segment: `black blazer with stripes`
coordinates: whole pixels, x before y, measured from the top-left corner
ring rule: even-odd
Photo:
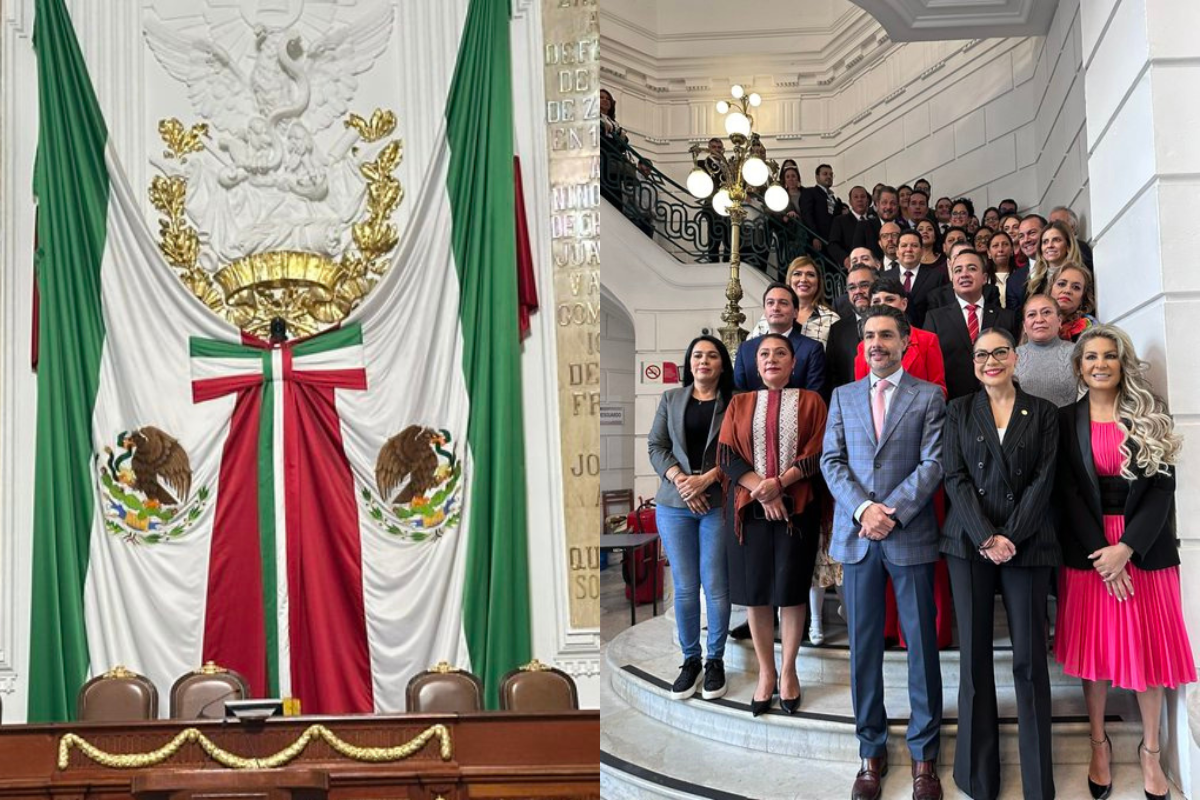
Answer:
[[[977,549],[990,537],[997,534],[1008,537],[1016,546],[1016,555],[1003,566],[1056,566],[1062,559],[1050,505],[1054,486],[1058,433],[1058,409],[1050,402],[1017,389],[1013,412],[1002,443],[999,438],[986,391],[982,389],[949,402],[944,430],[943,462],[950,509],[942,531],[941,552],[961,558],[984,561]]]
[[[1108,545],[1104,532],[1099,483],[1091,446],[1090,405],[1086,395],[1077,402],[1059,409],[1060,458],[1055,496],[1055,508],[1064,564],[1075,569],[1090,570],[1094,567],[1087,555]],[[1143,570],[1156,570],[1180,565],[1175,516],[1176,473],[1143,476],[1136,466],[1136,447],[1131,443],[1133,470],[1137,477],[1130,484],[1124,510],[1125,532],[1120,539],[1135,551],[1129,562]]]

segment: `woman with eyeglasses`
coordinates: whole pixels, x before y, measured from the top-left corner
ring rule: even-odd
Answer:
[[[1128,335],[1116,326],[1098,325],[1082,333],[1073,351],[1073,368],[1088,391],[1077,403],[1060,410],[1060,457],[1055,506],[1064,565],[1059,576],[1055,655],[1065,674],[1080,677],[1090,725],[1091,757],[1087,781],[1092,798],[1107,798],[1112,790],[1112,743],[1105,731],[1107,694],[1112,686],[1136,693],[1144,738],[1136,748],[1147,800],[1169,797],[1169,786],[1160,763],[1160,734],[1164,689],[1196,681],[1195,661],[1183,618],[1175,508],[1176,470],[1182,442],[1163,400],[1154,392]]]
[[[1019,759],[1024,797],[1046,800],[1055,796],[1052,767],[1050,682],[1045,643],[1045,620],[1052,570],[1062,560],[1050,506],[1058,441],[1058,410],[1052,403],[1024,392],[1013,380],[1018,358],[1014,336],[1000,327],[982,332],[974,344],[973,359],[980,390],[949,402],[944,429],[943,463],[950,510],[942,530],[941,549],[947,558],[959,632],[960,674],[954,779],[959,789],[976,800],[994,800],[1000,793],[999,725],[994,672],[994,598],[998,588],[1003,600],[1013,647],[1013,676],[1017,702]]]

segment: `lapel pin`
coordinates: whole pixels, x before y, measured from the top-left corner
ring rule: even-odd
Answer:
[[[1021,413],[1023,414],[1021,415],[1028,415],[1028,410],[1026,409],[1022,409]]]

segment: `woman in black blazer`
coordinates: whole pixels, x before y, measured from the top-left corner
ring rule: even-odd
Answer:
[[[993,661],[994,598],[998,587],[1003,598],[1013,644],[1013,670],[1018,709],[1020,763],[1024,798],[1053,798],[1055,794],[1052,771],[1050,686],[1045,641],[1046,608],[1053,567],[1060,563],[1060,551],[1049,507],[1053,487],[1058,436],[1056,407],[1050,402],[1023,392],[1013,381],[1017,358],[1015,340],[1009,331],[995,327],[981,334],[973,345],[974,370],[982,388],[949,403],[944,430],[943,460],[950,510],[942,531],[941,550],[947,558],[959,631],[961,666],[954,778],[959,788],[976,800],[994,800],[1000,792],[999,735]]]
[[[1183,618],[1179,578],[1179,559],[1174,517],[1175,467],[1181,443],[1163,401],[1154,394],[1127,333],[1112,325],[1089,328],[1079,338],[1072,357],[1074,371],[1088,388],[1087,396],[1061,410],[1056,510],[1065,566],[1060,570],[1056,655],[1065,673],[1081,678],[1091,726],[1092,753],[1088,786],[1094,798],[1107,798],[1111,790],[1111,742],[1105,732],[1105,703],[1110,684],[1137,692],[1144,738],[1138,749],[1146,798],[1169,797],[1168,784],[1159,763],[1159,735],[1163,688],[1196,681],[1196,671]]]

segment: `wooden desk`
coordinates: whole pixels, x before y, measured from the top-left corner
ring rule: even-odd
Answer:
[[[272,797],[269,777],[295,771],[294,790],[321,792],[326,775],[329,800],[421,800],[486,798],[490,800],[594,800],[599,798],[599,714],[596,710],[547,714],[487,713],[464,715],[428,715],[277,718],[257,727],[222,721],[113,723],[0,726],[0,799],[116,800],[172,796],[186,773],[203,773],[192,788],[208,796],[226,796],[235,791],[249,797]],[[329,744],[317,739],[285,767],[275,770],[235,770],[218,765],[196,742],[188,742],[160,765],[128,770],[101,766],[75,747],[70,752],[66,769],[58,769],[59,740],[70,732],[103,750],[117,755],[156,751],[186,728],[196,728],[218,746],[241,757],[265,758],[293,744],[312,724],[321,724],[351,746],[384,748],[406,743],[436,724],[446,727],[452,748],[450,760],[443,760],[437,737],[407,759],[385,763],[366,763],[338,754]]]

